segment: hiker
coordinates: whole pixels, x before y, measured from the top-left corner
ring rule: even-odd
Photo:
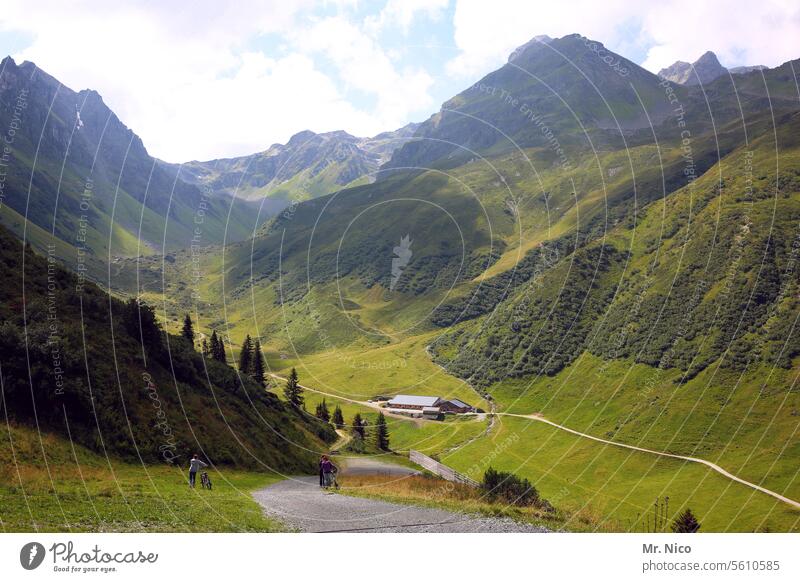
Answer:
[[[189,477],[189,481],[190,487],[195,488],[196,477],[198,470],[204,468],[209,465],[200,460],[198,455],[194,454],[192,459],[190,461]]]
[[[323,455],[321,462],[321,467],[323,475],[323,479],[324,487],[329,487],[336,482],[335,475],[338,469],[334,463],[330,461],[327,455]]]
[[[320,459],[318,463],[319,481],[319,485],[320,487],[324,487],[325,485],[323,467],[323,463],[326,458],[327,458],[324,454]]]

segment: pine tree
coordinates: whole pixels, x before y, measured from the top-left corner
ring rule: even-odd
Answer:
[[[147,348],[156,353],[160,353],[162,347],[162,329],[156,318],[155,312],[152,308],[142,301],[132,298],[126,303],[123,313],[123,323],[130,336],[139,341]]]
[[[287,380],[284,390],[284,394],[287,401],[296,406],[303,407],[304,403],[303,390],[298,381],[298,376],[295,368],[292,368],[289,378]]]
[[[248,333],[245,339],[240,350],[239,369],[240,373],[244,375],[249,375],[251,371],[251,367],[253,354],[253,346],[251,338]]]
[[[195,333],[193,329],[193,324],[189,314],[186,313],[184,320],[182,331],[182,335],[193,347],[194,345]]]
[[[316,408],[315,416],[321,420],[325,422],[330,422],[330,413],[326,402],[324,398],[323,398],[322,402],[319,403]]]
[[[209,344],[206,338],[204,337],[201,343],[201,351],[204,358],[208,358],[210,355],[210,351]]]
[[[256,339],[254,346],[252,356],[252,373],[255,380],[261,387],[266,387],[265,378],[265,364],[263,354],[262,354],[260,341]]]
[[[701,526],[689,508],[687,508],[677,517],[673,523],[671,528],[674,533],[695,533],[699,530]]]
[[[211,355],[213,359],[219,362],[223,363],[227,363],[226,353],[225,348],[223,341],[219,337],[214,329],[211,336]]]
[[[338,428],[344,428],[345,424],[342,411],[339,405],[337,405],[333,413],[332,417],[332,421],[334,425]]]
[[[389,450],[389,435],[385,417],[381,411],[378,416],[376,424],[376,444],[379,450]]]
[[[353,434],[361,439],[365,439],[365,430],[363,421],[359,413],[356,413],[353,419],[352,428]]]

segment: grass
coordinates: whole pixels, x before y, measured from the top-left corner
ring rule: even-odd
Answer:
[[[265,517],[260,507],[251,496],[252,491],[280,480],[278,475],[222,469],[208,471],[215,488],[210,491],[188,488],[186,469],[165,465],[135,465],[109,460],[52,435],[42,435],[41,441],[34,431],[12,425],[5,433],[0,445],[0,532],[36,531],[41,532],[263,532],[282,531],[282,525]]]
[[[430,334],[411,337],[387,346],[366,350],[362,348],[348,348],[307,355],[297,360],[270,359],[270,364],[277,374],[284,375],[293,367],[297,368],[301,383],[326,392],[356,400],[365,400],[380,395],[412,394],[421,395],[436,395],[446,399],[457,398],[475,406],[488,409],[488,405],[463,381],[448,374],[430,360],[424,350],[431,338]]]
[[[389,431],[390,447],[394,452],[407,453],[411,448],[429,455],[437,455],[450,449],[458,447],[483,434],[486,430],[487,424],[473,416],[465,416],[447,415],[443,421],[435,421],[387,416],[387,426]],[[324,398],[331,413],[338,404],[341,408],[348,431],[355,413],[359,414],[367,421],[369,426],[374,426],[379,412],[374,408],[342,400],[338,398],[307,391],[304,393],[307,412],[313,411]],[[276,391],[282,397],[282,386]],[[368,427],[368,439],[370,431]]]
[[[345,475],[339,479],[341,487],[339,492],[346,495],[375,499],[398,503],[411,504],[463,513],[512,518],[516,521],[542,526],[551,530],[562,530],[568,517],[557,511],[549,512],[533,507],[518,507],[498,502],[491,502],[487,500],[480,489],[426,475],[405,476],[401,478],[389,475]],[[572,519],[571,531],[583,531],[597,527],[586,511],[581,517]]]
[[[690,507],[703,525],[703,531],[729,532],[776,531],[798,531],[800,527],[800,512],[771,497],[734,482],[698,464],[626,450],[573,435],[539,422],[510,417],[497,417],[497,427],[488,438],[479,439],[441,458],[443,462],[474,479],[480,479],[488,466],[528,478],[554,506],[571,515],[579,515],[585,511],[599,518],[598,529],[621,529],[625,531],[647,531],[647,517],[652,511],[654,499],[670,496],[670,520],[684,507]]]
[[[523,381],[505,381],[491,388],[500,411],[527,414],[539,411],[548,419],[594,436],[667,452],[699,457],[716,463],[735,474],[796,499],[800,498],[800,481],[796,480],[797,466],[796,460],[800,447],[795,435],[797,428],[796,411],[800,405],[800,394],[795,391],[762,392],[763,379],[771,373],[775,386],[790,386],[797,372],[764,367],[743,375],[710,368],[688,382],[675,394],[674,380],[680,376],[677,370],[666,370],[655,383],[657,371],[647,366],[620,360],[608,364],[586,352],[572,365],[552,378],[544,376]]]

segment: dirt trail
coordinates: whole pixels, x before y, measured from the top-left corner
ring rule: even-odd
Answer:
[[[751,482],[745,480],[727,471],[721,467],[709,461],[699,458],[669,453],[622,443],[605,439],[575,430],[546,419],[540,414],[532,414],[496,413],[497,415],[523,418],[538,421],[578,436],[598,442],[640,452],[697,463],[705,466],[734,481],[771,496],[800,510],[800,503],[776,492]]]
[[[317,476],[292,477],[255,492],[254,497],[268,515],[279,520],[291,528],[299,531],[327,533],[332,532],[436,532],[443,533],[466,532],[476,533],[515,532],[541,533],[548,530],[537,526],[517,523],[507,518],[484,517],[431,508],[400,504],[339,494],[322,490],[318,485]],[[372,458],[348,459],[344,472],[355,474],[393,474],[399,478],[416,473],[413,469],[388,463]]]

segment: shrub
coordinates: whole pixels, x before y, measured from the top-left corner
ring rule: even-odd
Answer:
[[[540,498],[538,491],[526,478],[522,479],[511,473],[505,472],[499,472],[490,467],[485,473],[483,479],[482,487],[490,501],[499,501],[518,506],[549,506],[546,501]]]

